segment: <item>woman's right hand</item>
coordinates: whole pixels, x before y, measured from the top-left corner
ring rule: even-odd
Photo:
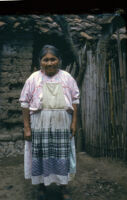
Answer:
[[[28,141],[31,141],[32,137],[31,139],[31,129],[27,127],[24,127],[24,139]]]

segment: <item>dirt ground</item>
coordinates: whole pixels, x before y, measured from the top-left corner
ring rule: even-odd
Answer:
[[[120,161],[112,161],[111,159],[99,158],[93,158],[84,152],[80,152],[82,153],[77,153],[77,173],[74,181],[69,183],[68,187],[72,196],[72,200],[127,200],[127,164]],[[8,158],[0,159],[0,200],[38,200],[39,190],[38,186],[34,186],[31,184],[31,180],[25,180],[23,172],[23,156],[16,157],[12,157]],[[61,195],[58,187],[54,184],[53,184],[47,188],[47,200],[61,200]]]

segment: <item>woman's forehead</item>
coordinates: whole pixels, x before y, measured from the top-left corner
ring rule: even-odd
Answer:
[[[47,58],[54,58],[52,57],[59,59],[58,57],[51,52],[47,52],[42,58],[42,59]]]

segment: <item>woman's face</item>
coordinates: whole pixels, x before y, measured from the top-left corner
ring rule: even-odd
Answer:
[[[55,75],[58,71],[58,69],[59,59],[51,53],[47,53],[44,57],[43,56],[40,62],[41,65],[43,70],[44,70],[46,75],[51,76]]]

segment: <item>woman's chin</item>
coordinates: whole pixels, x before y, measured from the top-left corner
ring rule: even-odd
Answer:
[[[53,75],[57,74],[58,71],[53,72],[55,71],[50,71],[46,72],[45,70],[46,75],[49,76],[55,76]]]
[[[47,74],[46,72],[47,76],[53,76],[57,73],[51,72],[47,72]]]

